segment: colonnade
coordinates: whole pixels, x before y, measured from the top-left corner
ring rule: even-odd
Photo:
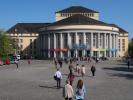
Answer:
[[[118,33],[116,32],[56,32],[54,33],[47,33],[41,34],[41,38],[40,36],[41,42],[41,52],[42,56],[47,56],[48,58],[53,57],[71,57],[76,56],[74,57],[83,56],[93,56],[102,57],[100,56],[109,57],[117,57],[118,43]],[[84,48],[80,48],[81,43],[82,44],[84,45]],[[73,45],[76,44],[77,46],[77,48],[74,48]],[[63,45],[66,44],[68,45]],[[67,35],[64,35],[65,34]]]

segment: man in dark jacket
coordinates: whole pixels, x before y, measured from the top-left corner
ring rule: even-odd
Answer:
[[[95,73],[96,69],[94,65],[92,65],[91,70],[93,76],[95,76]]]

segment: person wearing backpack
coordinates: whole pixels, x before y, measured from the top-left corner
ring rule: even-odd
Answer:
[[[76,88],[75,99],[78,100],[84,100],[84,97],[86,92],[85,87],[82,80],[78,80],[77,87]]]
[[[58,89],[62,86],[60,86],[61,84],[62,75],[60,71],[59,70],[58,68],[54,75],[54,77],[57,82],[57,87]]]

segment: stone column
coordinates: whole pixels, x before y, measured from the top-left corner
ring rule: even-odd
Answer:
[[[118,43],[119,39],[118,38],[118,34],[116,34],[116,49],[117,49],[116,53],[116,57],[120,56],[118,54],[118,49],[119,51],[118,47]]]
[[[112,57],[111,48],[112,50],[112,40],[111,33],[109,33],[109,50],[110,48],[109,53],[109,57]]]
[[[56,34],[54,32],[54,50],[56,49]],[[54,51],[54,55],[55,59],[56,57],[56,51]]]
[[[92,50],[90,52],[92,57],[93,55],[93,33],[91,31],[91,46],[90,50]]]
[[[79,37],[77,31],[75,34],[75,40],[77,41],[75,41],[77,46],[79,46]],[[77,58],[78,56],[78,50],[77,48],[75,52],[76,56]]]
[[[100,47],[100,33],[97,33],[98,38],[97,45],[97,49],[101,48]],[[100,50],[98,50],[97,53],[98,53],[98,57],[100,57]]]
[[[86,47],[86,33],[84,31],[83,36],[83,43]],[[86,54],[86,49],[84,48],[83,53],[84,57]]]
[[[67,40],[68,44],[67,42],[69,48],[68,53],[68,57],[71,57],[70,50],[72,48],[71,39],[70,33],[67,33]]]
[[[116,56],[116,34],[114,34],[114,42],[115,54],[115,58]]]
[[[63,37],[61,32],[60,34],[60,49],[64,48],[63,47]],[[61,50],[60,52],[60,56],[62,59],[63,55],[63,52]]]
[[[104,57],[106,57],[106,33],[104,33],[104,51],[105,49],[104,53]]]
[[[50,34],[48,34],[48,58],[50,58],[50,50],[49,52],[50,48]]]
[[[114,33],[112,38],[114,39],[112,39],[113,41],[112,40],[113,44],[113,49],[115,49],[115,35]],[[113,51],[113,57],[115,57],[115,51]]]

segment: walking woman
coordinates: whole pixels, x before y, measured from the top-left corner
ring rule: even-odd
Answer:
[[[84,100],[84,96],[86,92],[85,87],[82,80],[78,80],[77,86],[76,89],[76,95],[75,93],[76,97],[75,95],[76,99],[77,100]]]
[[[69,81],[67,79],[66,84],[63,90],[63,96],[65,99],[66,100],[72,100],[72,99],[74,95],[73,89],[72,86],[71,86]]]

